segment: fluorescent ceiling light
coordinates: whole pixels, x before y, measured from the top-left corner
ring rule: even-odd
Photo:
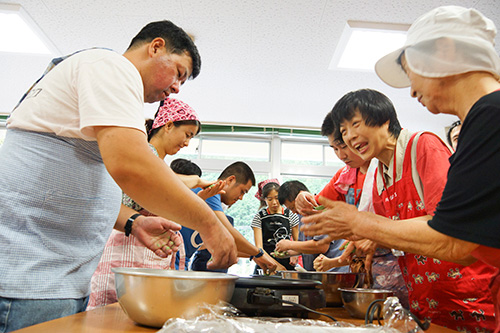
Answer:
[[[20,5],[10,4],[0,4],[0,52],[26,53],[33,54],[58,54],[59,52],[36,24],[29,16],[25,10]]]
[[[353,21],[348,21],[345,27],[338,45],[329,66],[329,70],[350,70],[373,71],[376,61],[386,54],[399,48],[404,44],[406,37],[406,32],[410,25],[377,23]]]

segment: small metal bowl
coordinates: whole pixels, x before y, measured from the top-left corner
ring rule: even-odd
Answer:
[[[220,301],[230,302],[238,276],[222,273],[136,268],[111,268],[115,275],[115,286],[119,303],[128,317],[139,324],[155,327],[161,327],[168,319],[180,317],[191,318],[202,313],[202,304],[216,304]]]
[[[339,288],[353,288],[362,285],[365,277],[365,273],[328,272],[309,272],[287,271],[280,271],[282,278],[287,279],[292,279],[313,280],[321,282],[321,288],[324,290],[326,298],[326,305],[329,307],[341,307],[343,304],[340,293]]]
[[[342,300],[345,308],[351,317],[364,319],[369,306],[373,301],[378,300],[384,301],[388,297],[393,296],[393,292],[388,290],[378,289],[352,288],[339,288],[341,295]]]

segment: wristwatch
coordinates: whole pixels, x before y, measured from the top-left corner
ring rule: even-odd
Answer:
[[[263,249],[259,248],[259,253],[253,256],[250,256],[249,260],[253,260],[255,258],[259,258],[263,256],[264,254]]]
[[[137,213],[128,218],[127,222],[126,223],[124,229],[126,238],[127,236],[128,238],[131,233],[132,229],[132,225],[135,220],[142,214]]]

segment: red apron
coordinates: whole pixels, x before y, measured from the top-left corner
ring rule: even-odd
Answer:
[[[500,268],[500,249],[480,245],[478,248],[471,253],[474,257],[485,262],[486,263],[492,265],[493,267]],[[490,289],[492,293],[495,306],[496,320],[496,328],[495,333],[500,332],[500,273],[497,274],[490,286]]]
[[[465,266],[411,253],[407,253],[398,260],[409,292],[410,310],[422,320],[429,318],[432,323],[460,331],[468,330],[475,333],[479,327],[493,331],[495,327],[494,308],[492,297],[488,287],[497,269],[478,261],[470,266]],[[373,194],[373,205],[376,213],[397,220],[433,214],[427,211],[423,202],[420,198],[413,182],[411,168],[411,148],[415,134],[409,140],[404,157],[402,178],[378,195],[376,179]]]

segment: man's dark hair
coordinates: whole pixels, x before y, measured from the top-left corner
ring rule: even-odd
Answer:
[[[253,172],[249,166],[245,163],[241,161],[238,161],[233,163],[224,169],[218,179],[223,180],[233,175],[236,177],[236,182],[239,184],[246,184],[250,180],[253,187],[255,184],[255,177]]]
[[[367,126],[374,127],[380,127],[389,120],[389,131],[393,137],[397,138],[402,130],[393,104],[387,96],[375,90],[369,89],[360,89],[362,90],[353,91],[346,94],[336,103],[332,110],[333,127],[340,128],[341,122],[352,119],[358,110]]]
[[[189,175],[196,175],[200,177],[202,176],[202,171],[200,167],[196,164],[189,160],[181,158],[179,158],[174,160],[170,162],[170,167],[174,172],[178,174]]]
[[[278,198],[279,201],[282,205],[286,202],[284,201],[288,201],[292,202],[297,196],[301,191],[305,191],[309,192],[309,191],[305,185],[301,182],[296,180],[293,180],[285,182],[280,186],[278,193]]]
[[[133,38],[127,50],[145,43],[148,43],[159,37],[164,39],[166,44],[166,49],[171,53],[180,55],[186,52],[189,54],[192,60],[192,72],[190,78],[193,79],[199,75],[201,66],[201,59],[197,49],[192,39],[184,30],[167,20],[152,22],[143,27],[139,33]]]
[[[334,133],[335,132],[335,128],[332,117],[332,111],[330,111],[325,117],[322,124],[321,129],[321,135],[324,136],[328,136]]]
[[[332,116],[333,111],[330,111],[325,117],[322,124],[321,129],[321,135],[327,137],[333,134],[333,137],[335,141],[340,141],[338,142],[343,143],[342,135],[340,133],[339,129],[335,125]]]
[[[458,121],[453,122],[450,126],[447,133],[446,137],[448,142],[450,146],[454,146],[452,145],[451,134],[452,130],[456,127],[461,125],[461,121],[460,120],[456,120]]]

